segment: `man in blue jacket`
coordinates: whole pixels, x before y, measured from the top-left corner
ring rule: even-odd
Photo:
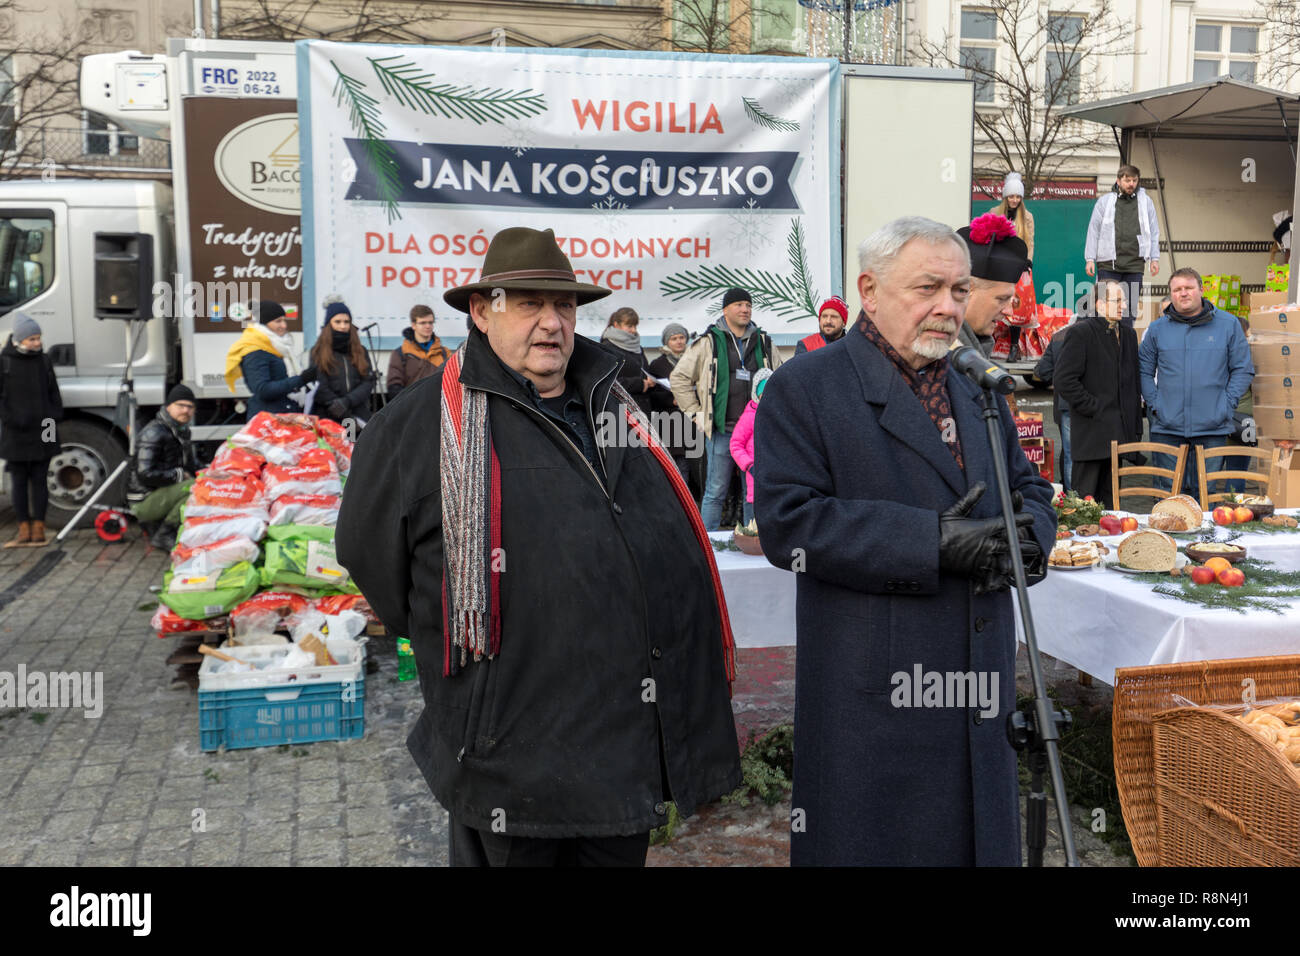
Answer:
[[[1139,347],[1141,389],[1150,422],[1150,441],[1176,445],[1186,444],[1211,448],[1224,446],[1234,429],[1233,413],[1251,383],[1254,373],[1248,343],[1237,317],[1216,308],[1202,296],[1201,275],[1191,268],[1175,270],[1170,279],[1171,305],[1149,327]],[[1198,497],[1196,448],[1190,447],[1182,490]],[[1174,463],[1171,455],[1154,454],[1154,466],[1172,469]],[[1171,483],[1157,477],[1158,486],[1169,489]]]

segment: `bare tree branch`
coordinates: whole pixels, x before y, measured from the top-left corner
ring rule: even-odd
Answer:
[[[1300,75],[1300,15],[1295,0],[1263,0],[1255,15],[1266,20],[1267,43],[1268,49],[1267,66],[1263,79],[1281,88],[1290,89],[1293,81]]]
[[[996,104],[976,106],[975,123],[1005,171],[1020,171],[1028,195],[1036,183],[1052,178],[1073,155],[1107,145],[1104,128],[1071,120],[1060,112],[1067,105],[1120,92],[1104,83],[1103,63],[1133,49],[1132,31],[1115,15],[1112,0],[1094,0],[1090,10],[1075,8],[1069,13],[1051,13],[1040,0],[987,0],[980,7],[991,16],[996,29],[997,53],[991,64],[961,55],[962,38],[947,33],[939,43],[921,37],[918,43],[922,57],[934,66],[964,69],[979,84],[991,84]]]
[[[338,41],[429,43],[444,42],[428,31],[429,25],[445,17],[443,13],[432,10],[429,4],[398,4],[361,0],[344,8],[321,0],[241,0],[241,2],[223,4],[220,32],[223,39],[254,39],[280,41],[303,39],[320,39]]]

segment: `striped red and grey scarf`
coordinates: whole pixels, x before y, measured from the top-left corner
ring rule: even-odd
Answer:
[[[500,465],[491,441],[486,392],[464,386],[459,380],[465,346],[446,361],[441,393],[440,477],[444,543],[444,562],[442,586],[444,617],[444,677],[453,675],[471,659],[493,658],[501,651],[500,579],[501,515]],[[613,391],[631,427],[650,451],[668,480],[707,561],[720,620],[725,672],[729,684],[735,680],[735,647],[728,612],[712,546],[692,496],[673,461],[630,394],[615,381]]]

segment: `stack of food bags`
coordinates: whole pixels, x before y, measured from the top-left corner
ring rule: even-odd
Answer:
[[[335,423],[304,415],[278,415],[261,412],[227,442],[193,484],[161,597],[163,605],[153,623],[160,636],[199,628],[178,623],[191,620],[213,629],[225,626],[227,614],[233,630],[250,644],[265,640],[292,614],[315,609],[314,601],[325,600],[325,616],[351,610],[374,619],[347,573],[337,562],[333,542],[344,477],[350,467],[352,445],[343,429]]]

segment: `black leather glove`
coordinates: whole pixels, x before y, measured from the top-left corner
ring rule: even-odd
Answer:
[[[337,419],[342,419],[348,410],[347,403],[341,399],[335,399],[327,405],[330,415]]]
[[[303,385],[308,385],[317,380],[318,371],[315,366],[309,366],[298,376]]]
[[[967,517],[986,489],[985,483],[979,481],[957,502],[948,510],[940,514],[940,533],[939,560],[941,571],[963,575],[977,582],[976,593],[980,593],[996,580],[988,575],[998,576],[1003,567],[1001,559],[1009,559],[1009,546],[1001,517],[981,519]],[[1019,513],[1016,517],[1017,526],[1033,524],[1033,516]]]

